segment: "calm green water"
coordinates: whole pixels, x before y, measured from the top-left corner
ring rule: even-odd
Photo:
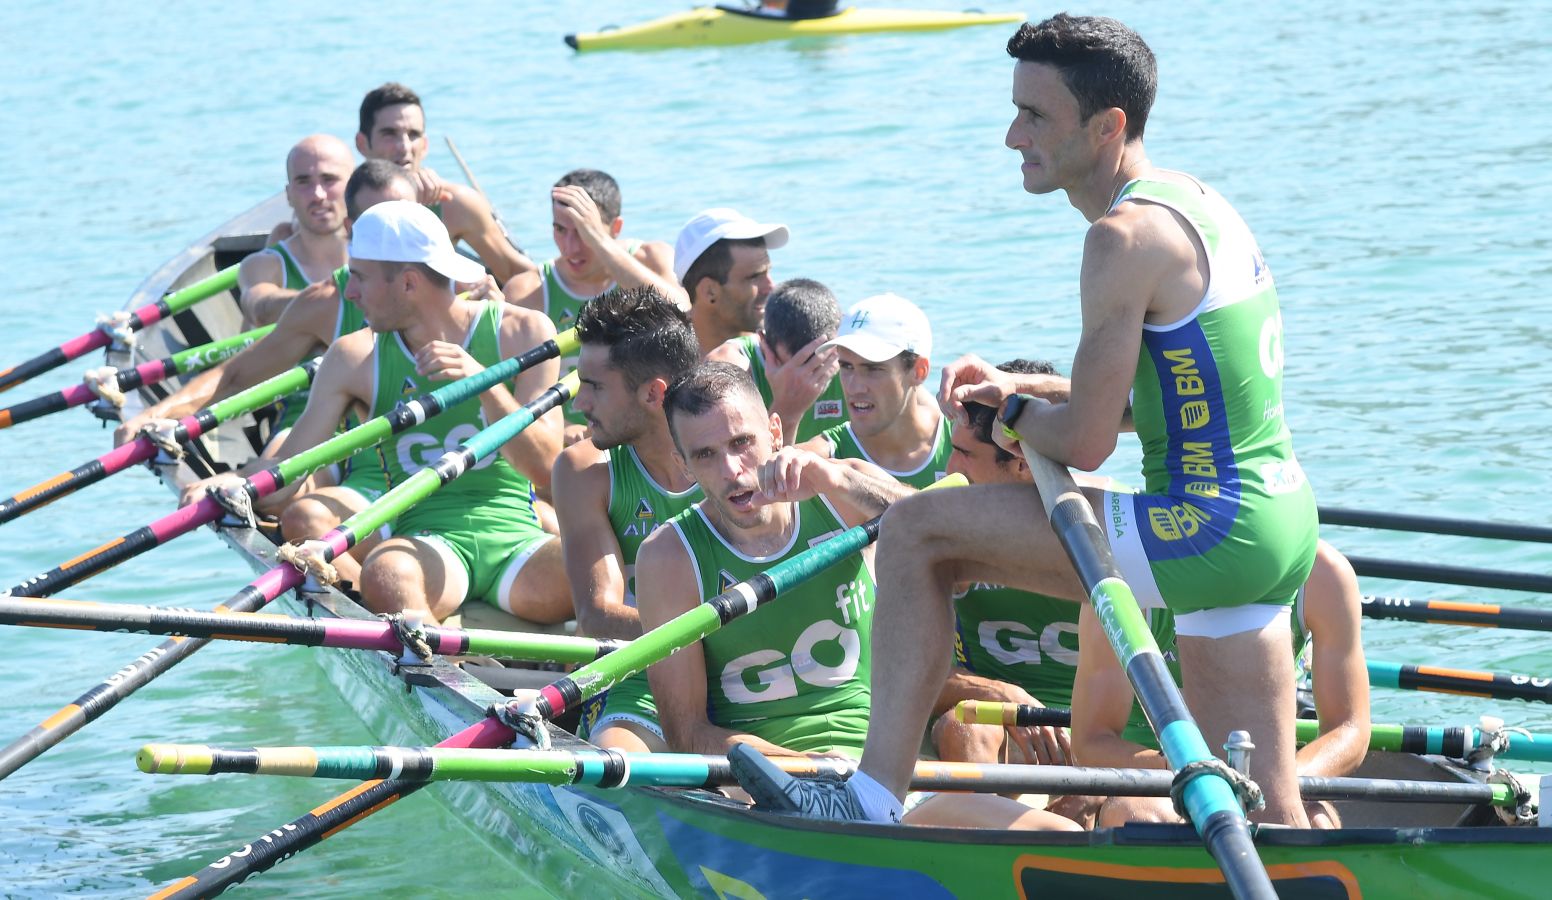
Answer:
[[[547,185],[573,166],[603,167],[622,182],[629,235],[671,240],[679,224],[703,206],[727,205],[792,226],[793,243],[775,255],[777,277],[817,276],[847,301],[887,289],[918,300],[934,321],[940,363],[963,351],[1070,359],[1077,339],[1076,282],[1083,221],[1058,198],[1022,194],[1016,156],[1001,145],[1010,111],[1003,28],[667,53],[575,56],[559,42],[563,32],[675,10],[681,3],[461,4],[457,17],[418,4],[380,3],[373,19],[311,4],[9,4],[0,39],[0,102],[14,164],[0,191],[6,364],[48,347],[120,305],[143,276],[210,228],[282,186],[285,149],[309,131],[351,135],[360,94],[390,77],[412,84],[427,100],[437,169],[457,177],[439,137],[452,134],[522,243],[548,254]],[[1552,486],[1543,294],[1552,269],[1552,131],[1541,101],[1552,44],[1546,5],[1389,4],[1383,14],[1333,2],[1302,11],[1236,12],[1197,1],[1103,6],[1141,30],[1160,56],[1162,89],[1148,131],[1152,159],[1213,182],[1251,222],[1280,284],[1287,335],[1288,418],[1323,503],[1543,523]],[[374,741],[302,651],[225,645],[209,649],[0,786],[0,896],[131,896],[181,876],[339,792],[338,783],[148,778],[134,771],[131,752],[148,739],[245,745]],[[495,887],[523,895],[521,864],[491,851],[426,791],[253,881],[248,895],[458,894]],[[16,631],[0,662],[0,740],[8,741],[157,641],[141,637]],[[170,496],[144,472],[130,473],[0,530],[0,572],[8,585],[172,509]],[[67,596],[210,607],[250,576],[203,531],[75,588]],[[1545,640],[1509,633],[1370,623],[1365,636],[1374,657],[1542,673],[1552,668]],[[102,452],[108,435],[77,413],[0,434],[0,492],[8,494]],[[1552,571],[1548,550],[1333,530],[1328,537],[1352,553]],[[1489,709],[1529,728],[1552,729],[1546,708],[1428,695],[1376,694],[1375,719],[1462,723]],[[1480,591],[1374,582],[1375,592],[1480,599]],[[4,396],[6,404],[70,383],[78,364]],[[1136,452],[1124,447],[1107,472],[1135,473]],[[438,865],[436,889],[414,884],[429,863]]]

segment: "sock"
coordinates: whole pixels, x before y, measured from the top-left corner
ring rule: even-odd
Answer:
[[[901,822],[904,812],[903,804],[882,785],[861,770],[856,770],[848,780],[849,788],[868,820],[877,822],[896,823]]]

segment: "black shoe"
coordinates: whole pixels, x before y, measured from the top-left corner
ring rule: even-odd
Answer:
[[[731,769],[738,782],[754,800],[755,808],[814,818],[859,821],[869,821],[849,784],[828,778],[801,779],[784,772],[748,744],[736,744],[728,753]]]

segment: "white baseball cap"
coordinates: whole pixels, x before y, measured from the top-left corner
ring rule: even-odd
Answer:
[[[675,244],[674,267],[676,278],[681,282],[692,265],[715,242],[722,239],[742,240],[765,237],[766,248],[775,249],[787,245],[790,233],[785,225],[759,223],[730,208],[711,208],[703,211],[691,219],[682,227]]]
[[[374,261],[423,263],[435,271],[457,282],[470,283],[482,281],[486,274],[482,265],[456,252],[444,223],[429,209],[413,201],[385,201],[371,207],[354,223],[349,248],[351,258]]]
[[[886,293],[861,300],[843,312],[837,336],[819,348],[844,347],[870,362],[882,362],[894,358],[906,350],[930,359],[932,347],[932,335],[927,317],[913,302],[892,293]]]

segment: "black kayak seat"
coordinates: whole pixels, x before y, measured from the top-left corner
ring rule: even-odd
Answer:
[[[735,6],[728,4],[718,4],[716,8],[726,13],[750,17],[783,21],[826,18],[834,16],[840,12],[838,0],[789,0],[785,12],[769,11],[757,8]]]

